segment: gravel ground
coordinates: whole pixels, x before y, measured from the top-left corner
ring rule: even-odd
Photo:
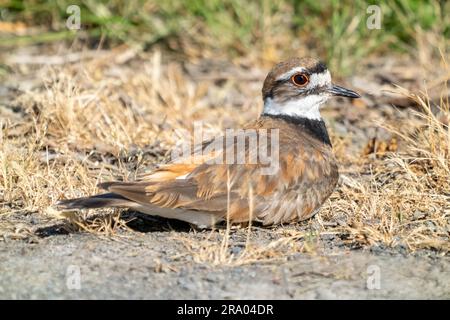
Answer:
[[[67,233],[62,231],[57,224],[36,230],[37,235],[20,240],[5,238],[0,247],[0,299],[7,299],[320,299],[450,299],[450,258],[426,251],[407,255],[376,247],[370,250],[352,249],[338,244],[335,239],[321,239],[322,249],[313,253],[297,253],[280,260],[270,260],[239,266],[216,266],[194,262],[190,254],[179,254],[186,251],[182,244],[173,240],[176,235],[195,241],[205,236],[205,232],[195,232],[183,225],[176,226],[175,231],[151,226],[146,229],[121,231],[119,236],[103,237],[81,232]],[[270,237],[273,232],[257,228],[254,232],[260,238]]]

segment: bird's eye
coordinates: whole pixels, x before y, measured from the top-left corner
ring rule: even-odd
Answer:
[[[302,73],[297,73],[299,74],[295,74],[291,77],[291,81],[297,86],[303,87],[304,86],[309,83],[309,78],[307,75]]]

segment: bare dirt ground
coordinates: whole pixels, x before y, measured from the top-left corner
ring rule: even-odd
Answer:
[[[1,145],[0,188],[0,299],[77,299],[81,298],[106,299],[128,298],[147,299],[377,299],[450,298],[450,224],[448,156],[448,137],[439,130],[450,118],[438,105],[443,92],[430,85],[428,104],[392,92],[401,84],[409,93],[421,90],[423,70],[409,68],[414,61],[387,58],[373,62],[348,79],[335,78],[337,83],[348,84],[363,94],[363,99],[353,104],[344,100],[332,101],[323,113],[332,137],[334,148],[341,165],[341,180],[338,188],[316,217],[304,223],[268,228],[258,226],[198,231],[183,223],[155,218],[132,212],[105,211],[62,215],[51,209],[56,200],[97,192],[95,183],[117,178],[132,179],[143,169],[164,161],[177,141],[172,134],[181,128],[191,129],[194,120],[203,120],[214,134],[225,128],[236,127],[257,116],[261,106],[259,90],[267,68],[251,67],[247,61],[231,63],[222,61],[172,62],[159,52],[139,53],[128,50],[85,52],[70,56],[46,50],[43,58],[41,48],[29,48],[8,55],[6,61],[11,73],[0,87]]]
[[[323,236],[315,241],[314,250],[310,252],[301,252],[260,262],[231,265],[211,265],[195,262],[196,256],[188,253],[179,237],[187,238],[191,241],[201,241],[209,231],[197,233],[189,230],[189,226],[174,222],[175,226],[170,226],[167,221],[145,221],[137,218],[134,230],[121,232],[112,239],[85,233],[64,234],[54,226],[38,230],[37,235],[25,240],[10,240],[0,245],[0,297],[7,299],[239,299],[448,299],[450,292],[450,259],[425,251],[411,255],[404,250],[395,251],[379,246],[364,250],[351,249],[333,236]],[[277,237],[272,230],[258,228],[251,233],[252,241],[260,243],[268,242]],[[241,229],[232,231],[231,236],[233,245],[230,250],[238,254],[245,244],[246,232]],[[79,272],[79,280],[73,279]]]

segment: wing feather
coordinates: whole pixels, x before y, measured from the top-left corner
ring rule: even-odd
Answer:
[[[211,149],[211,141],[201,144],[201,150],[210,152],[201,155],[201,163],[170,163],[162,166],[144,177],[141,181],[131,182],[117,182],[102,184],[105,189],[143,205],[149,204],[167,208],[179,208],[212,214],[222,218],[227,214],[227,198],[231,199],[230,216],[233,221],[247,221],[250,215],[248,197],[250,189],[255,191],[254,200],[255,205],[252,216],[266,224],[279,223],[305,219],[312,215],[315,211],[332,192],[337,181],[337,169],[331,149],[294,127],[289,127],[279,131],[279,169],[271,175],[261,174],[262,164],[225,164],[225,150],[237,148],[237,139],[223,139],[223,150]],[[282,124],[266,119],[266,121],[259,120],[246,127],[252,128],[278,128]],[[244,153],[247,157],[258,151],[249,146]],[[267,140],[270,149],[271,138]],[[241,130],[238,134],[243,134]]]

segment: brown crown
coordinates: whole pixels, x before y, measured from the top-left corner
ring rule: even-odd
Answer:
[[[267,76],[264,82],[262,90],[262,95],[264,99],[268,97],[272,96],[272,90],[277,78],[283,74],[294,68],[298,67],[302,67],[306,69],[310,73],[320,73],[324,72],[327,68],[325,64],[318,60],[310,57],[306,57],[302,58],[291,58],[285,61],[279,63],[274,66]]]

